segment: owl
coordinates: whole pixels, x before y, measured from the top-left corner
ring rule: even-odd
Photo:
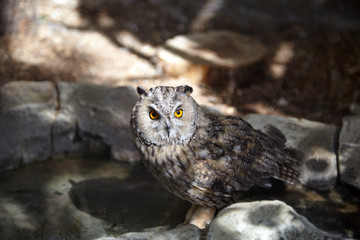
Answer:
[[[256,130],[247,122],[240,117],[215,115],[205,113],[191,96],[192,90],[191,86],[181,86],[175,87],[159,86],[148,90],[140,87],[136,88],[140,98],[133,109],[130,122],[136,147],[145,166],[166,189],[177,196],[188,201],[193,204],[185,218],[185,222],[204,228],[213,218],[215,211],[237,201],[240,193],[248,190],[255,186],[270,187],[269,179],[274,178],[293,183],[298,182],[300,161],[290,150],[285,147],[285,137],[279,130],[269,125],[264,132]]]

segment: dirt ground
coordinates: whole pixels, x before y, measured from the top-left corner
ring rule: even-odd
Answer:
[[[21,80],[32,81],[54,81],[81,82],[117,86],[127,85],[142,86],[189,84],[195,88],[194,97],[202,104],[218,105],[225,113],[241,115],[249,113],[284,115],[319,121],[339,125],[344,116],[360,113],[360,20],[356,13],[360,8],[356,1],[347,1],[347,5],[342,5],[335,1],[312,1],[315,5],[305,11],[300,7],[295,8],[290,4],[279,10],[258,4],[253,6],[247,1],[178,1],[152,0],[144,1],[124,0],[120,1],[108,0],[97,1],[73,0],[37,0],[37,19],[32,34],[7,36],[0,38],[0,86],[8,82]],[[182,78],[170,77],[159,68],[156,56],[156,47],[161,45],[168,38],[193,31],[197,18],[207,2],[219,2],[219,6],[210,8],[214,13],[214,17],[196,30],[225,29],[247,34],[262,42],[269,49],[265,58],[252,66],[236,69],[232,76],[235,81],[235,88],[229,90],[228,85],[229,80],[225,74],[216,80],[214,85],[209,85]]]

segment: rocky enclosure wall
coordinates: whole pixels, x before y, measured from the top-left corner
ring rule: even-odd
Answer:
[[[90,157],[99,156],[116,160],[132,162],[140,159],[133,144],[129,124],[130,114],[138,96],[134,88],[130,87],[112,87],[93,85],[61,82],[57,83],[47,82],[19,82],[6,83],[0,90],[0,171],[8,170],[17,168],[24,164],[67,156],[83,156]],[[278,127],[288,139],[287,146],[301,150],[305,155],[305,162],[302,172],[302,179],[305,184],[319,190],[327,190],[333,186],[338,176],[344,182],[360,189],[360,116],[352,116],[344,119],[342,126],[334,126],[302,119],[252,114],[244,117],[248,121],[256,128],[260,129],[268,123]]]
[[[133,145],[129,125],[129,119],[134,103],[139,99],[135,89],[126,87],[113,88],[102,86],[60,82],[56,84],[49,82],[12,82],[2,87],[0,91],[0,171],[12,169],[28,163],[66,156],[94,156],[98,155],[122,161],[133,161],[138,160],[138,156]]]

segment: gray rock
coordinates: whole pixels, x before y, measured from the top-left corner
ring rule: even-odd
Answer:
[[[244,119],[251,123],[253,127],[261,130],[266,125],[270,124],[280,129],[287,139],[287,147],[293,148],[299,150],[305,154],[304,163],[301,174],[301,181],[306,185],[315,189],[325,191],[330,189],[335,183],[337,176],[337,159],[335,146],[337,141],[338,131],[338,127],[308,120],[277,116],[251,114],[244,117]]]
[[[40,161],[54,157],[70,156],[104,156],[123,161],[134,161],[139,159],[138,154],[134,147],[129,127],[129,122],[132,109],[138,98],[135,89],[126,87],[117,88],[84,84],[66,83],[61,82],[56,85],[50,82],[29,82],[22,81],[5,84],[0,90],[0,171],[16,168],[22,164],[36,161]]]
[[[134,147],[129,126],[129,122],[132,109],[138,99],[138,96],[134,88],[126,87],[120,87],[116,88],[110,87],[93,85],[68,83],[62,82],[58,84],[60,95],[60,111],[56,118],[56,122],[54,126],[54,155],[62,155],[67,150],[71,153],[84,154],[108,151],[113,159],[127,161],[134,161],[139,159],[138,154]]]
[[[169,240],[167,239],[176,240],[200,240],[200,235],[201,237],[200,231],[198,228],[192,225],[185,225],[168,231],[152,232],[127,233],[123,235],[118,238],[114,238],[114,240]]]
[[[354,116],[352,117],[348,117],[343,119],[343,123],[342,128],[340,133],[339,148],[339,153],[338,151],[339,159],[340,172],[341,180],[344,182],[360,189],[360,116]]]
[[[274,239],[275,240],[282,239],[286,240],[295,239],[302,240],[300,239],[309,240],[307,239],[317,240],[324,239],[323,233],[313,225],[304,217],[296,213],[296,211],[291,207],[280,201],[259,201],[255,202],[234,204],[222,210],[210,225],[209,231],[207,236],[207,240],[215,240],[219,239],[223,240],[248,239],[255,239],[260,240],[265,239],[270,240]]]
[[[20,81],[18,82],[11,82],[3,86],[0,90],[0,171],[16,168],[22,164],[28,163],[36,161],[41,161],[50,158],[52,149],[51,144],[51,126],[54,120],[55,115],[56,97],[56,93],[54,85],[50,82],[28,82]]]

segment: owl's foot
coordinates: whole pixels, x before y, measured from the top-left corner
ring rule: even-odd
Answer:
[[[211,222],[214,217],[215,211],[215,209],[208,207],[195,205],[193,204],[187,213],[185,219],[185,223],[183,224],[191,224],[196,226],[201,229],[204,229]]]
[[[192,205],[186,214],[184,224],[189,224],[190,222],[190,220],[192,216],[196,210],[196,209],[200,206],[193,204]]]

